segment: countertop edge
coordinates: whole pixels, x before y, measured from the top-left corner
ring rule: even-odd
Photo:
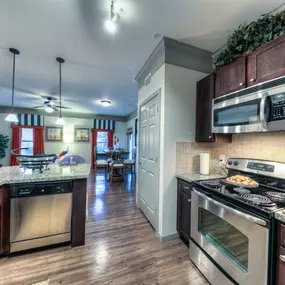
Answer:
[[[189,182],[199,181],[204,180],[215,179],[219,179],[226,178],[226,176],[221,174],[217,174],[203,175],[197,172],[191,172],[193,173],[188,173],[182,174],[184,173],[179,173],[175,174],[175,177],[182,180]]]
[[[72,169],[71,168],[66,172],[60,169],[62,167],[64,170],[65,166],[55,166],[54,170],[50,172],[22,174],[20,170],[14,167],[3,169],[2,174],[0,169],[0,180],[0,187],[4,185],[10,185],[24,183],[50,182],[57,181],[76,180],[83,179],[87,179],[91,172],[91,168],[90,164],[86,164],[78,166],[70,166],[73,167],[79,167],[78,170]]]

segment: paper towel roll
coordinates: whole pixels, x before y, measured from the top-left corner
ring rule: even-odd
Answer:
[[[209,164],[210,158],[209,153],[200,153],[200,174],[205,175],[209,175]]]

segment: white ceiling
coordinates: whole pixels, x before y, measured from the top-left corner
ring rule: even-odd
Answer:
[[[66,106],[72,107],[71,112],[80,112],[113,115],[126,115],[136,108],[137,100],[137,87],[134,78],[158,42],[151,37],[155,32],[208,50],[214,51],[225,44],[228,35],[241,23],[253,20],[272,9],[282,4],[283,0],[136,0],[117,0],[115,4],[117,9],[122,8],[117,34],[113,35],[108,34],[104,29],[104,21],[108,16],[110,4],[108,0],[0,0],[0,105],[9,105],[11,101],[12,56],[7,49],[13,47],[20,49],[21,54],[17,57],[16,66],[16,106],[23,107],[30,107],[40,104],[44,100],[32,94],[58,94],[58,64],[54,58],[61,55],[66,61],[62,67],[63,77],[63,101]],[[107,108],[101,107],[97,102],[103,99],[108,99],[113,102],[112,106]]]

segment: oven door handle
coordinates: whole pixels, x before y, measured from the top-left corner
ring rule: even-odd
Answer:
[[[268,93],[264,93],[262,96],[260,103],[260,120],[263,132],[264,131],[268,130],[267,129],[267,123],[268,123],[266,119],[266,102],[267,98],[269,95]]]
[[[229,212],[236,215],[246,219],[252,222],[262,226],[266,226],[266,221],[263,220],[259,218],[243,213],[226,205],[219,202],[205,195],[193,188],[193,190],[197,195],[210,202],[216,205],[221,207],[221,208],[225,209]]]

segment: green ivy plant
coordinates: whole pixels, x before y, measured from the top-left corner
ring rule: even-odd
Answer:
[[[230,63],[242,55],[249,53],[253,51],[258,47],[275,39],[284,34],[285,34],[285,10],[273,15],[265,14],[260,17],[257,21],[254,21],[249,24],[244,24],[239,26],[237,30],[229,37],[227,41],[226,46],[218,55],[214,60],[214,64],[216,69],[217,69]]]
[[[5,135],[1,134],[0,135],[0,158],[4,158],[6,155],[6,150],[8,147],[9,137]]]

